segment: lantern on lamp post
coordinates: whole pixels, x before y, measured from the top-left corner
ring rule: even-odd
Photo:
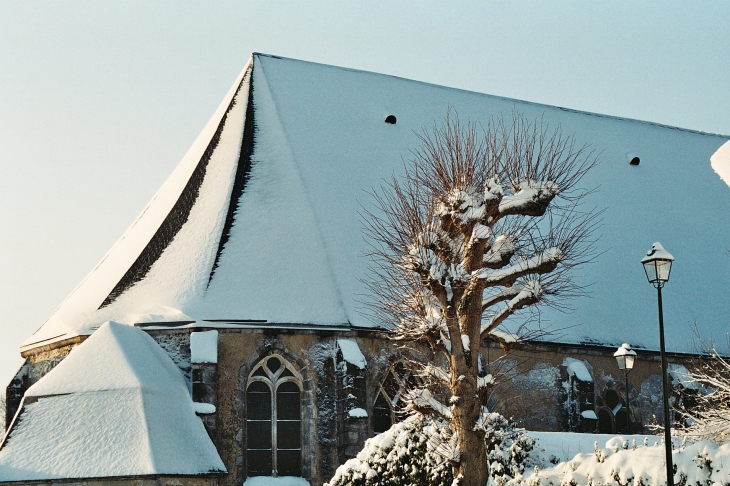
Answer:
[[[656,242],[641,261],[648,280],[658,291],[658,312],[662,374],[663,407],[664,411],[665,446],[667,477],[667,486],[674,486],[673,475],[671,434],[668,395],[667,362],[666,358],[664,332],[663,320],[662,297],[661,289],[668,280],[674,258],[670,253],[666,251],[660,243]]]
[[[636,352],[632,350],[630,345],[627,343],[623,343],[614,354],[619,370],[623,371],[625,375],[626,397],[626,406],[627,426],[626,433],[631,434],[630,427],[631,420],[630,420],[629,387],[628,374],[633,367],[636,356]]]

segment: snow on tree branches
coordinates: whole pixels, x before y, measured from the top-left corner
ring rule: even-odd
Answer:
[[[691,396],[691,400],[684,400],[679,412],[683,416],[685,424],[681,431],[684,435],[693,440],[706,440],[721,444],[730,442],[730,363],[713,349],[708,356],[704,357],[696,368],[677,377],[684,390],[684,395]]]
[[[443,125],[424,132],[403,177],[393,177],[389,184],[373,194],[375,209],[366,211],[366,232],[372,245],[373,276],[368,285],[375,298],[369,304],[373,320],[392,325],[395,340],[423,342],[434,352],[433,363],[418,371],[424,386],[408,396],[411,408],[438,416],[449,422],[458,440],[459,460],[453,460],[454,474],[462,484],[483,486],[488,475],[484,461],[472,459],[483,457],[486,438],[484,430],[476,427],[489,380],[479,376],[478,355],[482,339],[490,338],[507,345],[506,333],[498,329],[509,317],[540,304],[565,309],[564,298],[584,294],[571,278],[571,269],[591,259],[598,213],[583,210],[581,204],[587,192],[577,186],[583,176],[597,161],[585,147],[576,147],[574,138],[515,113],[509,124],[500,118],[492,120],[481,135],[474,124],[460,125],[458,117],[448,114]],[[516,333],[522,337],[541,330],[522,325]]]

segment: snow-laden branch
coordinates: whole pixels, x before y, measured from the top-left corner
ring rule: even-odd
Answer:
[[[441,367],[433,365],[429,363],[422,369],[421,376],[424,378],[435,378],[441,384],[449,386],[451,382],[451,375]]]
[[[510,300],[514,298],[522,292],[522,287],[519,285],[514,285],[511,287],[504,288],[495,293],[483,298],[482,303],[482,307],[483,311],[489,308],[498,303]]]
[[[528,279],[518,285],[519,291],[514,297],[510,299],[504,307],[491,317],[489,321],[481,326],[480,334],[482,339],[488,337],[490,332],[516,311],[525,307],[539,302],[543,294],[542,287],[537,279]]]
[[[504,191],[502,186],[496,177],[492,177],[487,179],[485,183],[484,197],[484,201],[487,206],[493,205],[498,206],[503,198],[504,194]]]
[[[494,177],[487,180],[482,193],[474,189],[466,189],[454,188],[449,191],[438,205],[435,212],[436,216],[442,219],[449,219],[458,226],[463,227],[485,220],[498,206],[503,197],[504,191],[498,179]]]
[[[551,181],[546,181],[540,182],[528,180],[522,180],[515,185],[516,192],[512,195],[503,197],[499,205],[499,211],[500,215],[511,215],[542,216],[550,203],[560,191],[559,185]]]
[[[451,353],[452,348],[450,339],[449,339],[444,331],[442,331],[440,335],[441,339],[441,343],[448,354],[452,354]]]
[[[493,271],[482,269],[475,272],[475,276],[480,279],[487,287],[492,286],[511,284],[520,277],[531,274],[542,274],[552,272],[564,258],[563,253],[558,247],[549,248],[530,258],[521,258],[508,267]]]
[[[437,217],[443,217],[448,216],[463,223],[468,223],[481,220],[484,216],[485,207],[484,206],[484,197],[479,194],[475,191],[463,190],[455,188],[446,194],[443,201],[437,206],[436,213]]]
[[[495,239],[488,251],[484,253],[482,264],[483,268],[501,268],[508,264],[510,260],[516,251],[516,246],[512,237],[507,235],[501,235]]]
[[[410,405],[417,410],[427,410],[433,412],[447,420],[452,418],[452,407],[443,404],[427,389],[417,389],[409,392],[405,398]]]
[[[422,276],[426,276],[431,280],[435,282],[442,282],[447,278],[453,281],[461,281],[469,279],[469,275],[459,263],[445,264],[432,249],[419,245],[413,245],[409,252],[406,262],[406,267],[410,270],[417,273]]]
[[[491,236],[492,232],[490,228],[480,223],[474,224],[471,237],[471,242],[482,241],[488,240]]]
[[[502,331],[498,329],[492,329],[489,333],[489,337],[493,338],[502,343],[516,343],[521,340],[520,336],[516,334]]]

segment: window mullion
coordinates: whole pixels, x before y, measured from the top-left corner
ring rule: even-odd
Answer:
[[[277,458],[278,454],[277,435],[277,406],[276,393],[277,383],[272,381],[271,391],[272,395],[272,429],[271,427],[272,435],[272,467],[273,469],[272,474],[274,477],[278,477],[278,471]]]

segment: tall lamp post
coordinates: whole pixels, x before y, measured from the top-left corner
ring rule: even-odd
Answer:
[[[658,312],[662,374],[663,405],[664,413],[665,446],[667,477],[667,486],[674,486],[673,477],[671,429],[669,410],[667,368],[664,333],[661,289],[669,279],[670,271],[674,257],[664,249],[660,243],[656,242],[641,261],[649,281],[658,291]]]
[[[629,386],[628,375],[633,367],[636,356],[636,352],[632,350],[630,345],[627,343],[623,343],[614,354],[619,370],[623,371],[625,375],[626,395],[626,408],[627,426],[626,433],[631,435],[630,424],[630,419]]]

